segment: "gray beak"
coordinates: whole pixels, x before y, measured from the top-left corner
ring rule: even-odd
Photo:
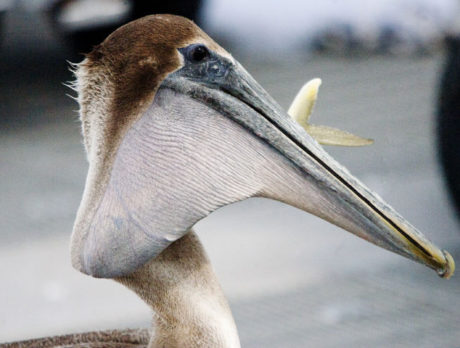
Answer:
[[[224,58],[220,58],[198,68],[186,67],[170,75],[163,83],[163,87],[170,88],[204,102],[241,125],[248,131],[260,138],[285,157],[305,175],[305,182],[314,186],[321,195],[321,206],[316,206],[313,201],[308,211],[327,220],[372,243],[423,264],[435,270],[441,277],[448,278],[453,274],[455,267],[453,259],[450,254],[434,245],[421,233],[397,213],[379,197],[367,188],[338,163],[311,137],[298,125],[289,116],[247,72],[241,65]],[[281,201],[287,201],[282,197],[274,197]],[[288,204],[297,205],[290,200]]]

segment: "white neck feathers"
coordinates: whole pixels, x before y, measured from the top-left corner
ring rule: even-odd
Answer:
[[[201,347],[236,348],[240,346],[236,327],[230,309],[200,241],[193,231],[189,233],[172,244],[157,257],[128,276],[116,279],[139,295],[154,310],[154,332],[149,347],[187,347],[192,348]]]

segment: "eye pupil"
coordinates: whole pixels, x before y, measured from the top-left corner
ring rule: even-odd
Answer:
[[[195,47],[194,47],[191,53],[191,57],[193,61],[198,62],[199,62],[203,60],[210,55],[206,47],[202,45],[200,45]]]

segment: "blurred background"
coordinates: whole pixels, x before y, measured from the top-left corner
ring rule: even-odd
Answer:
[[[456,0],[322,0],[247,1],[239,0],[215,0],[151,2],[107,0],[43,1],[0,0],[0,342],[43,336],[111,328],[149,326],[150,311],[135,295],[112,281],[92,279],[72,269],[69,258],[69,239],[87,171],[75,101],[68,96],[74,93],[63,84],[73,79],[67,61],[76,62],[116,27],[136,17],[151,13],[175,12],[192,18],[239,60],[282,106],[287,108],[300,87],[311,78],[320,77],[323,81],[312,122],[340,128],[376,140],[374,145],[363,148],[326,148],[333,156],[437,244],[446,249],[460,262],[460,230],[455,203],[460,198],[460,119],[458,115],[460,97],[459,4]],[[460,276],[444,281],[426,268],[369,244],[321,220],[286,205],[262,199],[252,199],[220,209],[196,226],[232,306],[243,347],[370,347],[460,347]]]

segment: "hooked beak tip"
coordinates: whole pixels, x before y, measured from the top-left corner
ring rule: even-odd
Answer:
[[[448,279],[454,274],[455,268],[455,262],[453,258],[447,251],[443,250],[442,251],[442,252],[445,258],[445,263],[443,268],[437,271],[439,276],[443,278]]]

